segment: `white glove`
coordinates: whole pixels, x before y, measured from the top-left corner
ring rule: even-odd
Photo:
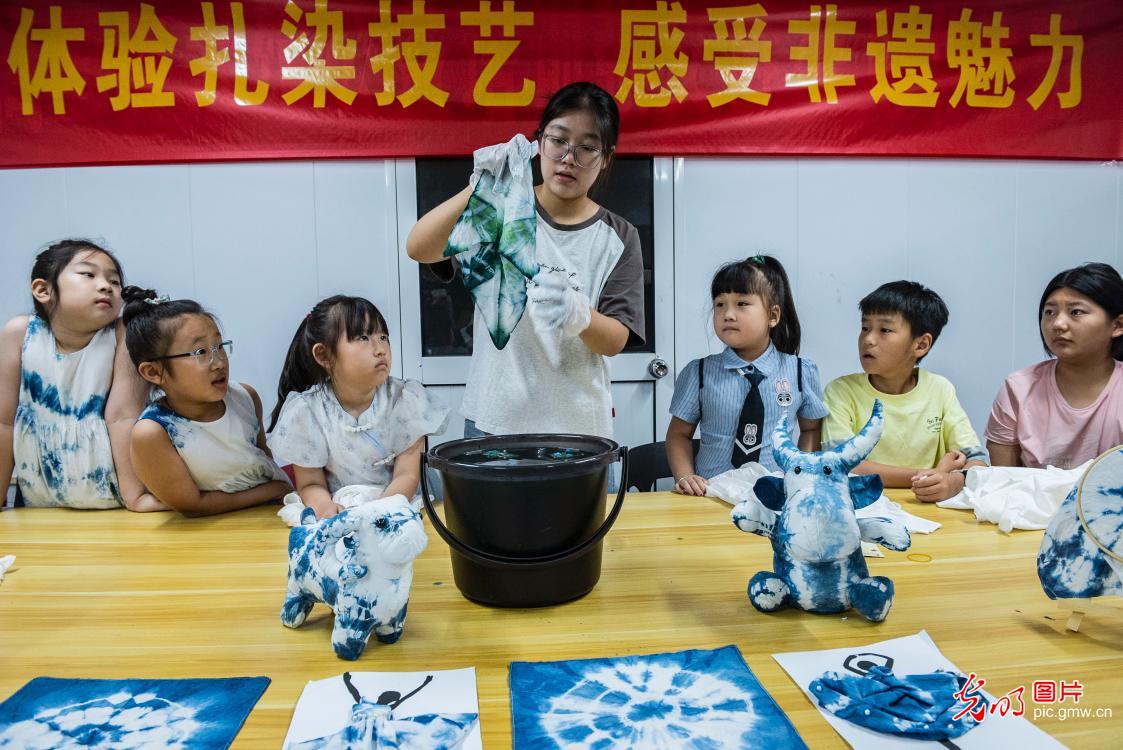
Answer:
[[[483,173],[490,173],[497,181],[508,167],[508,160],[512,159],[519,162],[529,162],[538,152],[538,141],[530,142],[521,134],[516,134],[510,141],[478,149],[473,154],[473,171],[468,184],[474,188]]]
[[[554,271],[542,268],[528,284],[528,295],[529,311],[536,327],[545,330],[561,330],[564,336],[571,337],[576,336],[588,328],[591,322],[591,302],[587,295],[573,289],[570,285],[564,272]]]

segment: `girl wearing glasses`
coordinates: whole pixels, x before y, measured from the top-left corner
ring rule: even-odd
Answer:
[[[30,277],[35,314],[13,318],[0,331],[0,479],[5,492],[14,468],[17,487],[17,505],[74,507],[87,509],[127,507],[138,512],[165,508],[143,489],[129,463],[129,434],[136,416],[144,406],[147,389],[129,362],[123,345],[124,329],[120,322],[122,268],[114,255],[88,240],[66,239],[49,246],[36,257]]]
[[[334,516],[344,509],[337,498],[351,504],[399,494],[411,499],[416,493],[420,476],[420,458],[425,436],[443,432],[449,409],[431,398],[420,382],[390,377],[392,358],[386,321],[376,306],[365,298],[337,295],[318,302],[301,322],[290,345],[278,385],[278,398],[269,429],[269,444],[280,461],[292,464],[301,504],[313,509],[318,519]],[[300,520],[285,514],[290,498],[280,516],[292,526]]]
[[[609,374],[605,358],[618,354],[630,340],[644,338],[643,271],[639,237],[633,225],[594,202],[589,192],[603,181],[614,154],[619,130],[619,111],[611,95],[592,83],[573,83],[562,88],[547,103],[536,133],[543,182],[532,189],[536,213],[534,250],[539,271],[529,284],[525,311],[533,322],[516,324],[503,348],[496,348],[478,308],[475,314],[473,353],[463,405],[466,436],[536,432],[570,432],[612,437],[612,411]],[[407,238],[407,253],[420,263],[437,264],[432,270],[450,280],[454,271],[443,255],[451,232],[474,192],[472,184],[419,219]],[[506,148],[519,147],[514,140]]]
[[[229,382],[229,358],[233,342],[224,340],[213,316],[194,301],[159,298],[154,291],[130,286],[123,291],[127,350],[141,377],[162,392],[141,414],[131,434],[132,461],[139,477],[160,501],[188,516],[203,516],[226,512],[281,498],[292,488],[268,452],[262,427],[262,406],[257,393],[248,385]]]

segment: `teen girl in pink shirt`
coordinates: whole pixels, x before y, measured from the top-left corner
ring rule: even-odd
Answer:
[[[1066,469],[1075,467],[1123,442],[1123,279],[1111,265],[1090,263],[1059,273],[1046,287],[1039,305],[1040,333],[1046,352],[1054,357],[1009,374],[995,399],[985,434],[992,465],[1042,468],[1051,465]]]

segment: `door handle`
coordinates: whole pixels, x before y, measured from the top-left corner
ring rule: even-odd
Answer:
[[[666,376],[670,372],[669,365],[661,358],[656,357],[649,363],[648,368],[649,373],[656,379],[660,379]]]

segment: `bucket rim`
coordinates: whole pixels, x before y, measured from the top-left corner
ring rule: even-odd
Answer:
[[[567,474],[584,474],[615,462],[619,456],[620,446],[613,440],[605,437],[572,433],[516,433],[512,434],[465,438],[445,442],[431,448],[427,452],[427,460],[437,471],[447,471],[458,475],[471,474],[475,476],[484,473],[494,478],[512,478],[539,477],[546,472],[552,477],[559,477],[559,472]],[[566,447],[579,447],[585,450],[597,450],[594,455],[583,458],[540,462],[530,465],[483,465],[456,460],[461,455],[479,449],[530,445],[541,446],[561,443]]]

